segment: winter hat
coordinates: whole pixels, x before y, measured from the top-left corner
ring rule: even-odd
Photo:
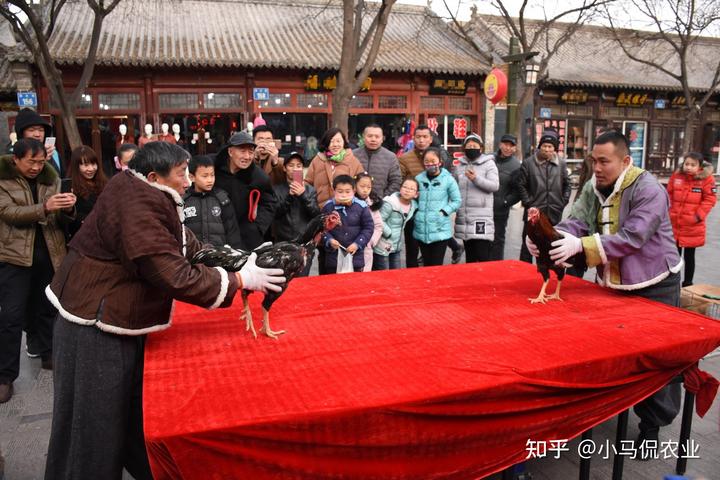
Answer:
[[[503,134],[500,140],[500,143],[510,143],[513,145],[517,145],[517,139],[514,135],[510,134]]]
[[[39,125],[44,127],[45,131],[45,137],[51,136],[52,126],[35,111],[29,108],[22,108],[17,115],[15,121],[15,131],[17,134],[19,139],[23,138],[23,131],[29,127]]]
[[[232,135],[227,145],[223,146],[221,150],[218,152],[216,157],[217,161],[226,161],[228,157],[228,151],[229,147],[233,146],[252,145],[253,147],[257,147],[251,135],[245,131],[241,131]]]
[[[292,159],[299,159],[303,165],[305,164],[305,160],[303,156],[303,155],[296,151],[292,151],[283,161],[283,164],[286,165]]]
[[[464,140],[463,139],[462,147],[464,148],[469,141],[474,141],[478,143],[482,146],[484,146],[484,142],[480,136],[474,133],[469,134],[471,135],[466,136]]]
[[[547,130],[543,132],[543,133],[538,144],[538,149],[545,143],[549,143],[553,145],[556,152],[559,146],[559,138],[556,132],[552,130]]]

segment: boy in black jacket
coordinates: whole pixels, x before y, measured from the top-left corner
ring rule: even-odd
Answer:
[[[303,168],[304,158],[297,152],[292,152],[284,161],[283,169],[286,175],[286,182],[273,186],[276,202],[275,219],[273,223],[274,240],[277,242],[294,240],[303,234],[309,222],[320,213],[316,198],[316,191],[312,186],[303,182]],[[309,262],[302,276],[307,276],[312,266]]]
[[[215,170],[213,158],[205,155],[193,156],[189,163],[190,180],[194,182],[183,197],[185,203],[184,212],[186,226],[195,234],[199,241],[217,246],[228,245],[237,249],[242,248],[242,240],[234,209],[226,191],[214,187],[215,181]]]

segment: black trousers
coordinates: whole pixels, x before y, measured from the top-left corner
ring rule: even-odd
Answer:
[[[152,480],[144,439],[142,415],[142,391],[145,336],[116,335],[103,332],[94,326],[79,325],[58,317],[55,326],[55,347],[53,353],[53,369],[54,391],[52,426],[44,480],[65,479],[98,479],[121,480],[123,467],[137,480]]]
[[[523,219],[524,223],[521,240],[520,260],[529,263],[533,264],[533,257],[526,246],[525,241],[527,234],[527,227],[528,225],[526,213],[525,212]]]
[[[687,247],[683,248],[678,246],[678,253],[682,256],[685,263],[684,278],[682,284],[683,287],[693,285],[693,281],[695,269],[695,255],[696,247]]]
[[[406,265],[407,268],[414,268],[418,267],[418,258],[419,248],[418,241],[413,237],[414,223],[414,217],[406,223],[404,230]]]
[[[494,239],[492,242],[490,256],[491,260],[504,260],[504,253],[506,229],[509,215],[496,215],[494,218],[494,227],[495,225]]]
[[[23,326],[32,326],[33,345],[39,355],[49,357],[52,351],[52,327],[57,312],[45,295],[45,288],[51,282],[54,272],[47,250],[38,249],[33,260],[33,267],[23,267],[0,262],[0,383],[11,383],[19,376],[19,357],[21,349]]]
[[[466,259],[466,263],[481,262],[489,261],[491,252],[492,242],[489,240],[481,240],[477,239],[475,240],[465,240],[464,242]]]
[[[681,383],[670,383],[651,396],[634,406],[634,411],[640,418],[640,429],[645,430],[670,425],[679,412],[681,404]],[[680,305],[680,273],[670,275],[658,284],[628,293],[676,307]]]
[[[446,251],[448,247],[449,240],[442,240],[444,241],[433,242],[428,244],[421,242],[417,242],[423,257],[423,266],[436,266],[443,265]]]

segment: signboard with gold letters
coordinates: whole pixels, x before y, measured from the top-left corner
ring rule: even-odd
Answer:
[[[642,107],[645,103],[649,96],[647,93],[620,92],[616,99],[616,106],[621,107]]]
[[[685,95],[680,93],[671,97],[669,108],[677,109],[681,108],[685,108],[687,103]],[[695,97],[691,97],[691,101],[694,105],[695,101]]]
[[[446,78],[431,78],[429,92],[432,95],[465,95],[467,90],[467,82],[465,79],[448,77]]]
[[[578,105],[583,105],[587,103],[588,98],[588,94],[586,91],[579,89],[572,89],[564,92],[560,97],[560,102],[565,104]]]
[[[329,91],[334,90],[337,86],[337,74],[329,72],[320,72],[318,73],[311,73],[306,77],[305,84],[305,91]],[[372,85],[372,78],[368,77],[361,86],[360,91],[362,92],[366,92],[370,90]]]

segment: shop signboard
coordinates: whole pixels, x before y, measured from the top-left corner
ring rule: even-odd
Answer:
[[[583,105],[587,103],[588,98],[588,94],[586,91],[579,89],[572,89],[564,92],[560,97],[560,102],[565,104],[578,105]]]
[[[319,72],[317,73],[310,73],[306,78],[304,87],[306,91],[333,91],[337,86],[337,74],[330,72]],[[360,91],[365,92],[370,91],[372,84],[372,79],[369,75],[361,86]]]
[[[268,101],[270,98],[269,88],[253,88],[253,100],[256,101]]]
[[[645,103],[649,96],[647,93],[620,92],[616,99],[616,106],[621,107],[633,107],[637,108],[642,107]]]
[[[467,91],[467,82],[465,79],[454,77],[445,77],[441,78],[431,78],[429,92],[432,95],[455,95],[464,96]]]
[[[551,118],[552,114],[552,109],[550,108],[540,108],[540,118],[544,118],[548,119]]]
[[[38,106],[37,101],[37,97],[36,92],[32,91],[28,92],[17,92],[18,106],[24,108],[26,107],[35,108]]]
[[[506,74],[499,68],[494,68],[487,77],[484,86],[484,92],[486,97],[491,103],[496,104],[503,100],[507,94],[508,80]]]

